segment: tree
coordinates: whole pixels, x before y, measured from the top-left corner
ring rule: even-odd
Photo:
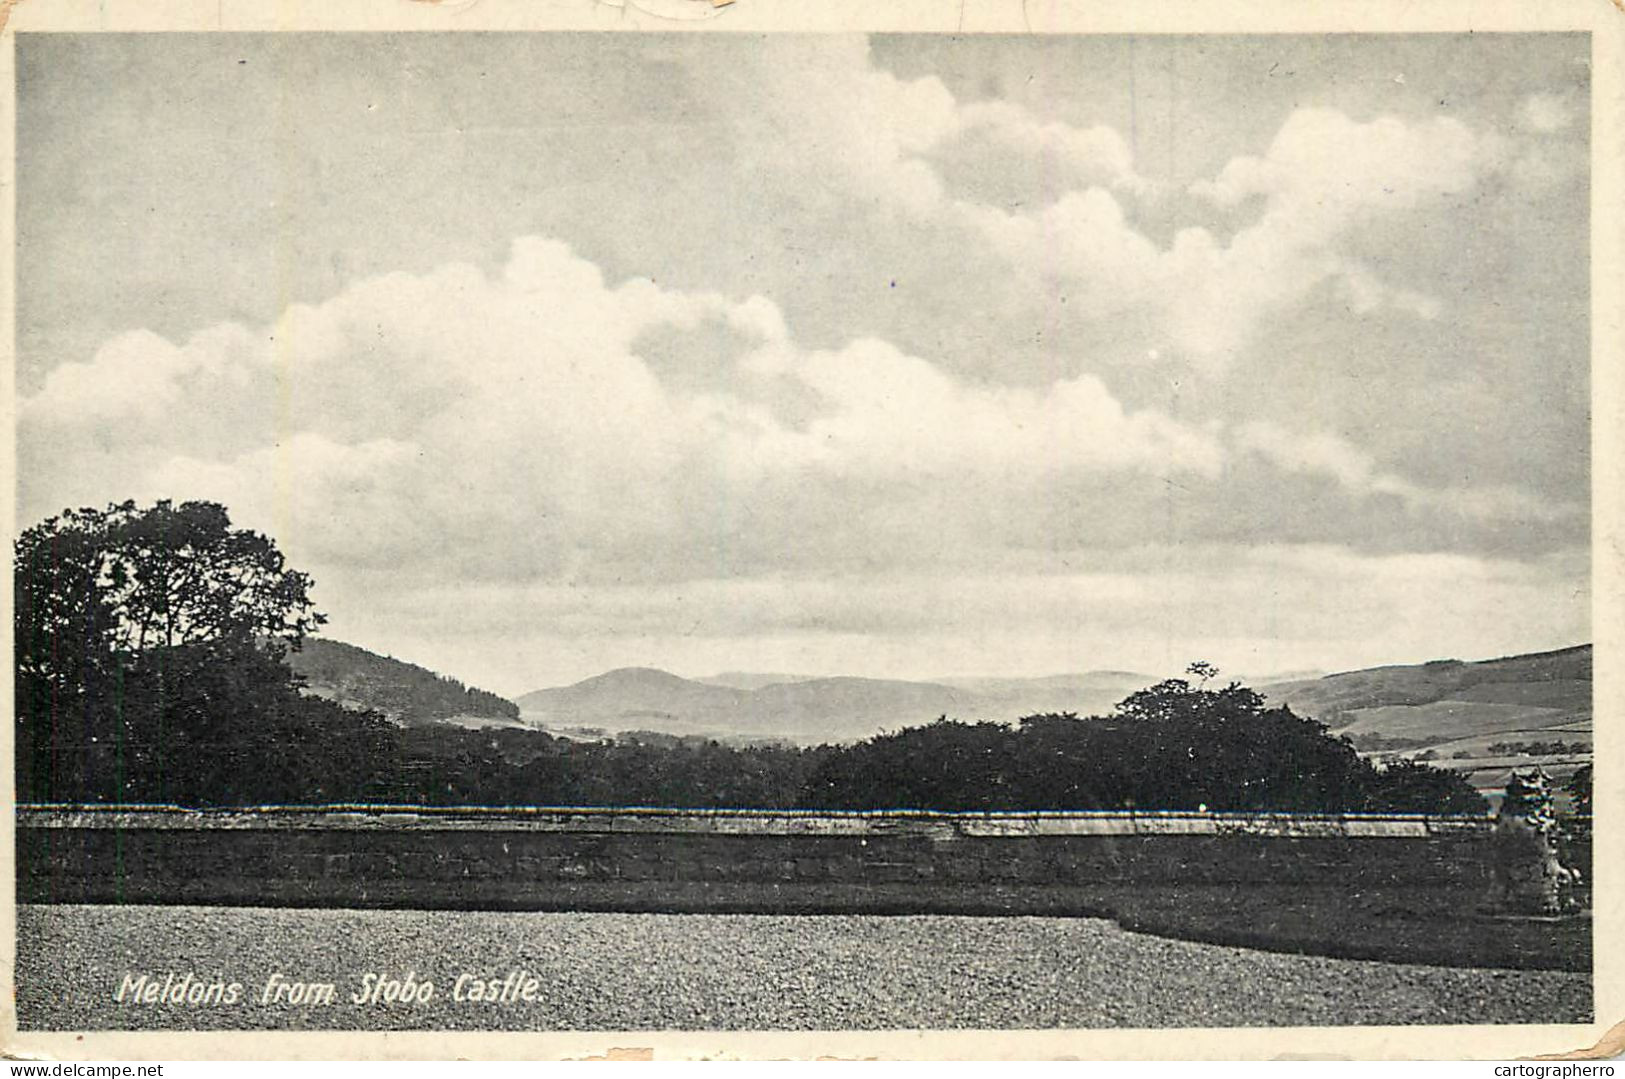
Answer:
[[[1197,663],[1189,669],[1205,683],[1194,687],[1183,679],[1170,679],[1130,695],[1104,721],[1122,734],[1117,752],[1132,765],[1127,784],[1137,805],[1163,808],[1336,811],[1358,804],[1371,771],[1347,740],[1330,736],[1323,724],[1297,715],[1285,707],[1270,708],[1262,695],[1234,681],[1217,691],[1204,686],[1218,671],[1209,664]]]
[[[1484,803],[1457,775],[1410,764],[1382,777],[1344,739],[1330,735],[1323,724],[1267,703],[1261,695],[1234,682],[1218,690],[1174,678],[1128,696],[1108,716],[1084,718],[1068,713],[1027,716],[1016,726],[942,720],[829,750],[809,775],[802,804],[824,809],[917,808],[951,810],[1078,810],[1101,809],[1336,812],[1377,808],[1432,812],[1479,812]],[[1188,672],[1208,682],[1218,672],[1200,663]]]
[[[1369,784],[1365,808],[1377,812],[1468,814],[1481,814],[1487,810],[1488,804],[1460,772],[1434,768],[1416,759],[1400,758],[1375,771]]]
[[[274,654],[255,646],[243,648],[207,642],[162,650],[162,661],[139,664],[126,678],[121,703],[107,718],[118,725],[123,768],[114,785],[118,801],[168,803],[192,806],[317,803],[361,801],[385,783],[397,767],[396,729],[378,714],[349,712],[330,701],[303,695],[290,671]],[[109,789],[105,780],[92,791]]]
[[[1202,678],[1202,684],[1196,687],[1182,679],[1169,679],[1134,693],[1116,705],[1113,713],[1120,718],[1144,721],[1153,721],[1239,718],[1261,714],[1265,709],[1265,698],[1234,681],[1221,690],[1207,690],[1204,684],[1217,673],[1217,669],[1203,663],[1191,664],[1189,672]]]
[[[1209,681],[1217,677],[1220,672],[1216,666],[1206,661],[1198,661],[1191,663],[1187,668],[1187,673],[1196,676],[1200,679],[1200,687],[1204,688]]]
[[[1026,777],[1022,775],[1016,733],[1006,725],[988,722],[968,723],[940,718],[931,724],[878,735],[856,745],[833,750],[809,778],[803,797],[812,807],[842,809],[921,809],[972,811],[1019,808]]]
[[[232,528],[226,508],[211,502],[184,502],[178,507],[166,499],[145,510],[128,501],[100,510],[69,510],[26,531],[16,543],[18,592],[31,601],[18,607],[19,628],[35,646],[64,632],[91,634],[98,645],[127,654],[228,639],[253,640],[276,649],[293,645],[326,621],[309,600],[310,576],[288,568],[274,544],[262,534]],[[45,658],[37,647],[19,659],[39,663]]]
[[[14,546],[18,799],[40,801],[228,800],[290,794],[302,781],[313,792],[343,786],[358,766],[352,750],[388,741],[376,723],[306,699],[281,658],[326,619],[312,606],[309,575],[290,569],[269,538],[232,527],[226,509],[214,503],[161,501],[146,509],[130,501],[100,509],[68,510],[25,531]]]

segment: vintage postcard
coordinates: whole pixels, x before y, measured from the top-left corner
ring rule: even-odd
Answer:
[[[1609,4],[1397,6],[794,5],[777,0],[154,5],[34,1],[2,8],[14,354],[8,847],[14,882],[5,1018],[11,1053],[64,1057],[351,1057],[394,1056],[919,1057],[1505,1057],[1592,1051],[1622,1019],[1620,840],[1620,101],[1625,14]]]

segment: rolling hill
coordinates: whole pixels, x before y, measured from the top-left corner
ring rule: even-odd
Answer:
[[[943,678],[929,682],[734,671],[694,680],[650,668],[624,668],[571,685],[535,691],[517,699],[524,721],[549,727],[790,740],[803,743],[858,740],[883,730],[927,723],[939,716],[1007,721],[1039,712],[1104,713],[1124,697],[1157,679],[1127,671],[1099,671],[1031,678]],[[1409,753],[1450,745],[1453,753],[1502,742],[1557,738],[1589,741],[1591,717],[1591,646],[1475,662],[1444,660],[1269,682],[1256,687],[1273,703],[1285,703],[1372,750],[1399,748]]]
[[[287,665],[305,680],[305,693],[336,701],[349,709],[377,711],[398,724],[414,725],[440,722],[463,726],[520,726],[518,707],[510,701],[413,664],[380,655],[344,642],[308,637],[300,650],[287,656]]]
[[[986,704],[972,695],[941,684],[849,677],[835,677],[766,686],[750,694],[743,707],[745,714],[768,725],[783,717],[797,717],[799,724],[817,724],[823,737],[860,738],[884,729],[926,723],[944,714],[962,718],[993,718],[985,712]]]
[[[1273,702],[1286,703],[1299,713],[1315,717],[1371,755],[1407,757],[1459,772],[1495,806],[1513,769],[1539,766],[1560,783],[1592,760],[1592,647],[1583,646],[1477,662],[1442,660],[1411,666],[1388,666],[1331,675],[1317,679],[1285,681],[1258,687]]]
[[[1592,649],[1589,644],[1553,651],[1474,662],[1442,660],[1411,666],[1387,666],[1330,675],[1316,679],[1272,683],[1257,687],[1271,702],[1287,704],[1301,714],[1314,717],[1338,733],[1408,739],[1431,744],[1502,732],[1556,729],[1589,729],[1592,713]]]
[[[731,672],[696,681],[648,668],[624,668],[567,686],[535,691],[517,698],[524,719],[553,729],[574,728],[783,739],[806,743],[860,739],[883,730],[922,724],[944,715],[955,718],[1011,720],[1038,712],[1069,711],[1085,713],[1102,710],[1153,679],[1124,672],[1100,672],[1029,679],[974,679],[925,682],[851,677],[822,677]]]
[[[521,696],[515,700],[525,720],[551,727],[596,727],[608,730],[644,730],[681,734],[731,727],[730,719],[750,691],[692,681],[652,668],[620,668],[568,686],[538,690]]]

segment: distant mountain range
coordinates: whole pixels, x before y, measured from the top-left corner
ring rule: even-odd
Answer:
[[[927,723],[940,716],[1007,721],[1044,712],[1104,713],[1125,696],[1156,681],[1156,677],[1116,669],[1032,678],[958,677],[914,681],[735,671],[693,680],[651,668],[621,668],[566,686],[538,690],[511,701],[436,673],[346,643],[314,638],[288,661],[307,681],[307,691],[355,708],[371,708],[404,725],[443,724],[542,728],[553,731],[640,732],[807,743],[857,740],[885,730]],[[1317,719],[1369,750],[1431,751],[1440,760],[1475,760],[1506,756],[1505,745],[1523,743],[1591,744],[1592,647],[1583,645],[1549,652],[1474,662],[1442,660],[1264,682],[1243,679],[1270,700]]]
[[[516,698],[524,719],[550,728],[587,727],[610,731],[643,730],[675,734],[718,734],[812,742],[859,739],[884,730],[927,723],[941,715],[964,719],[1008,720],[1039,712],[1101,710],[1155,679],[1127,672],[1106,671],[1028,679],[947,679],[933,682],[738,672],[691,680],[648,668],[621,668],[569,686],[539,690]]]
[[[646,730],[672,734],[784,739],[805,743],[863,738],[883,730],[929,722],[937,717],[1007,720],[1042,712],[1103,713],[1127,695],[1158,680],[1150,675],[1112,670],[1031,678],[944,678],[927,682],[734,671],[694,680],[647,668],[624,668],[568,686],[539,690],[516,698],[524,721],[550,728],[582,727],[608,731]],[[1571,736],[1589,741],[1591,714],[1591,647],[1587,645],[1550,652],[1477,662],[1448,660],[1253,683],[1272,703],[1282,703],[1366,744],[1479,750],[1474,738],[1487,745],[1510,740]]]

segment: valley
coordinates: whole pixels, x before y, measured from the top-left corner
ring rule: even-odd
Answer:
[[[886,731],[927,724],[939,717],[1006,722],[1043,713],[1106,714],[1123,697],[1156,681],[1152,675],[1110,670],[1038,677],[951,677],[922,681],[738,671],[691,679],[653,668],[621,668],[565,686],[544,688],[507,700],[419,667],[338,642],[313,639],[289,661],[307,680],[306,691],[352,707],[378,710],[399,725],[542,731],[570,741],[639,740],[655,744],[694,739],[736,745],[808,746],[858,741]],[[1478,661],[1439,660],[1256,683],[1268,702],[1317,719],[1373,760],[1410,759],[1465,774],[1472,786],[1494,801],[1513,768],[1539,765],[1560,784],[1592,761],[1592,646]]]

